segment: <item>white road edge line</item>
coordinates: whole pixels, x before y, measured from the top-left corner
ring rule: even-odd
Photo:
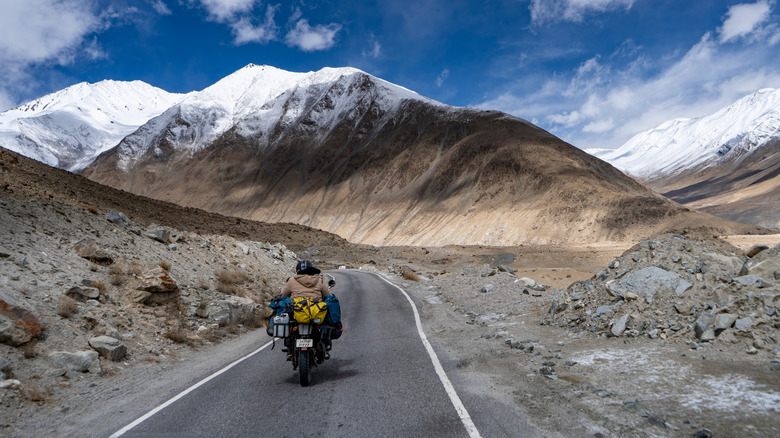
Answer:
[[[443,368],[439,359],[423,330],[418,310],[412,299],[405,290],[380,275],[376,275],[381,279],[401,291],[411,305],[415,319],[418,333],[432,361],[437,374],[441,381],[466,430],[471,438],[481,438],[481,435],[473,422],[470,415],[461,400]]]
[[[111,438],[118,438],[133,428],[137,426],[160,411],[182,398],[199,387],[216,377],[230,369],[236,365],[253,356],[269,346],[274,342],[270,341],[253,352],[237,360],[218,371],[205,378],[177,395],[133,422],[108,437]]]

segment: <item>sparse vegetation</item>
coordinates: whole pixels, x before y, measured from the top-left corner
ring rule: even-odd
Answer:
[[[19,348],[23,355],[27,359],[32,359],[38,356],[38,352],[37,345],[37,341],[33,340],[26,343],[19,347]]]
[[[198,287],[201,289],[205,290],[209,290],[211,286],[209,280],[201,277],[201,278],[198,279]]]
[[[125,280],[122,274],[111,274],[109,282],[113,285],[116,286],[120,286],[124,284]]]
[[[37,383],[32,381],[27,381],[22,384],[20,388],[20,392],[23,398],[29,401],[39,403],[46,403],[49,399],[51,395],[51,391],[47,390],[41,390]]]
[[[158,264],[158,266],[167,271],[170,271],[172,264],[166,261],[160,261]]]
[[[86,209],[89,212],[93,214],[97,215],[99,214],[99,210],[93,206],[87,206]]]
[[[78,305],[77,301],[65,295],[61,295],[57,306],[56,313],[60,316],[64,318],[68,318],[74,314],[78,311]]]
[[[92,281],[92,287],[96,288],[102,293],[106,291],[107,287],[106,283],[102,281]]]

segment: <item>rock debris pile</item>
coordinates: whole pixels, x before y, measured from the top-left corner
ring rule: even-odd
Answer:
[[[780,247],[757,246],[746,253],[715,237],[693,234],[665,234],[643,241],[631,248],[591,279],[574,283],[552,300],[546,324],[575,328],[609,336],[629,338],[642,336],[654,339],[685,339],[692,343],[717,342],[732,344],[745,343],[749,353],[756,353],[760,350],[777,353],[780,323],[778,312],[780,305]]]

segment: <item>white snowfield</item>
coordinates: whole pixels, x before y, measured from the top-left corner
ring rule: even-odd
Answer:
[[[0,145],[29,157],[53,166],[79,171],[89,165],[100,154],[119,145],[120,167],[124,167],[156,145],[162,136],[176,149],[195,151],[206,146],[230,129],[235,129],[238,134],[268,140],[271,131],[297,122],[305,115],[312,129],[333,127],[343,119],[349,119],[355,108],[368,100],[384,113],[392,113],[405,100],[412,99],[439,106],[444,105],[353,68],[324,68],[315,72],[295,73],[268,66],[250,64],[205,89],[185,94],[169,93],[140,81],[127,82],[103,81],[95,84],[81,83],[0,114]],[[335,102],[327,96],[338,96]]]
[[[0,146],[50,165],[76,171],[85,167],[99,154],[113,147],[126,136],[153,117],[157,116],[181,99],[184,95],[170,93],[140,81],[125,82],[106,80],[94,84],[80,83],[22,105],[14,109],[0,113]]]
[[[753,152],[773,139],[780,137],[780,89],[762,89],[739,100],[727,107],[707,116],[693,119],[677,119],[666,122],[654,129],[642,132],[617,149],[586,149],[588,153],[608,162],[631,176],[645,179],[673,175],[689,169],[710,167],[724,160],[734,161]]]

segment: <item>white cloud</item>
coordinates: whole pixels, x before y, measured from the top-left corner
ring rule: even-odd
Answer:
[[[211,18],[220,23],[227,23],[237,21],[237,15],[251,12],[257,0],[200,0],[200,2],[208,12]]]
[[[274,18],[276,7],[267,5],[265,20],[260,25],[254,25],[249,17],[243,17],[234,22],[230,25],[235,37],[235,44],[240,45],[252,42],[264,44],[276,39],[278,29],[274,22]]]
[[[450,74],[450,70],[448,68],[444,68],[436,80],[437,87],[441,87],[443,83],[447,80]]]
[[[772,5],[766,1],[761,1],[751,4],[740,4],[730,7],[723,25],[720,29],[720,42],[724,43],[738,38],[747,36],[759,29],[761,24],[763,24],[769,17]]]
[[[340,24],[334,23],[327,25],[310,26],[307,19],[299,19],[296,23],[294,28],[289,31],[285,38],[285,42],[292,47],[297,47],[301,50],[308,52],[324,50],[328,50],[336,44],[336,36],[342,27]]]
[[[381,55],[381,45],[376,39],[372,37],[371,40],[371,50],[362,50],[362,57],[368,57],[376,59]]]
[[[601,13],[614,10],[623,9],[627,10],[631,8],[636,0],[532,0],[529,7],[533,24],[543,24],[549,22],[556,22],[560,21],[571,22],[581,22],[587,14]]]
[[[639,50],[624,65],[612,64],[613,56],[593,57],[568,73],[561,72],[549,78],[542,88],[526,93],[522,82],[516,83],[514,91],[504,91],[497,97],[478,104],[479,107],[497,109],[528,119],[539,120],[543,128],[579,147],[617,147],[639,132],[653,128],[670,119],[681,117],[699,117],[713,112],[761,88],[780,88],[780,63],[769,48],[772,41],[753,40],[744,44],[721,44],[719,36],[708,32],[682,55],[672,54],[665,57],[645,58]]]
[[[82,0],[41,0],[36,2],[24,1],[3,3],[3,12],[0,16],[0,63],[24,63],[45,61],[61,56],[64,52],[73,50],[79,46],[87,35],[99,27],[100,19]]]
[[[89,35],[104,30],[108,25],[104,21],[115,17],[107,14],[102,15],[93,8],[93,2],[88,0],[39,0],[34,2],[24,1],[4,2],[0,16],[0,77],[4,78],[0,86],[0,111],[18,104],[20,95],[26,95],[38,84],[38,80],[31,74],[31,69],[36,65],[52,64],[67,65],[80,57],[94,59],[106,57],[95,38],[89,39]]]
[[[167,6],[163,0],[153,0],[152,2],[152,6],[158,14],[163,15],[170,15],[173,13],[172,12]]]

